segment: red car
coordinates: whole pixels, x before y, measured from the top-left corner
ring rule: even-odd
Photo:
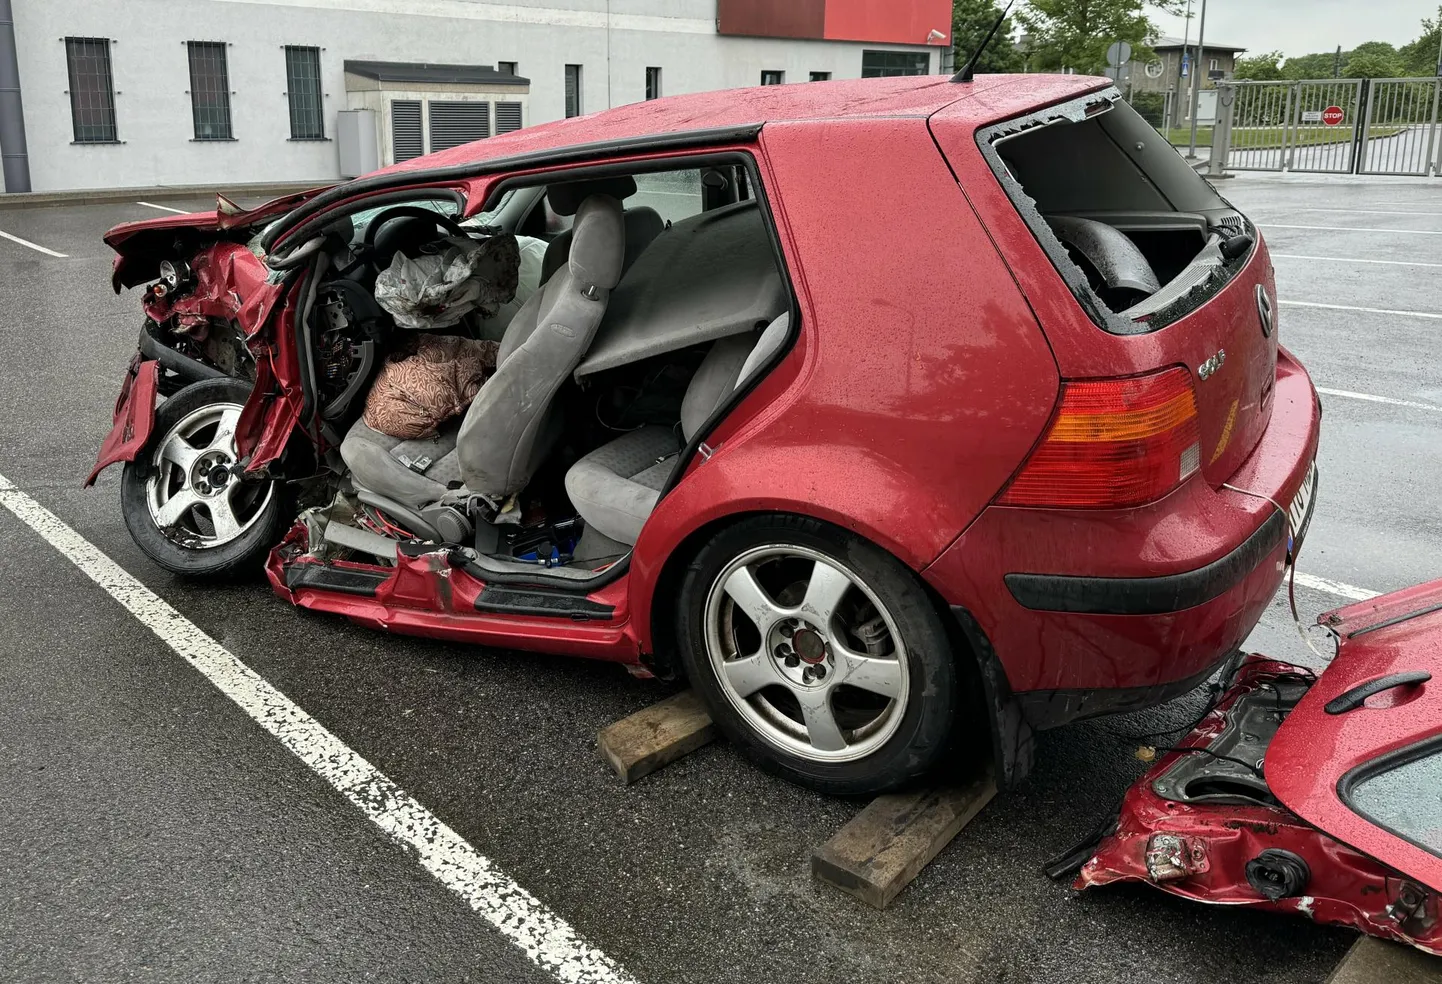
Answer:
[[[640,672],[689,677],[730,739],[777,773],[824,791],[864,794],[898,786],[935,766],[963,722],[988,724],[960,743],[1011,783],[1030,768],[1033,730],[1161,701],[1194,687],[1237,650],[1274,593],[1311,515],[1320,408],[1307,373],[1277,342],[1272,267],[1260,235],[1100,78],[987,76],[839,81],[673,97],[498,136],[255,209],[170,217],[113,228],[115,288],[147,284],[140,346],[95,470],[123,460],[123,513],[136,542],[164,568],[208,577],[262,564],[281,597],[388,631],[613,660]],[[375,415],[375,379],[433,335],[494,343],[495,370],[471,403],[424,438],[400,437]],[[496,270],[468,274],[454,293],[397,307],[395,294],[478,256]]]
[[[1109,831],[1078,871],[1077,889],[1135,880],[1199,901],[1302,914],[1316,921],[1346,925],[1442,956],[1442,675],[1442,581],[1434,581],[1320,616],[1337,642],[1336,656],[1320,677],[1308,669],[1251,655],[1238,664],[1228,686],[1191,731],[1129,790]]]

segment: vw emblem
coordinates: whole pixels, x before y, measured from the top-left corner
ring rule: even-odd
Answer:
[[[1256,296],[1261,330],[1264,337],[1271,337],[1274,326],[1273,304],[1264,285],[1259,284],[1256,288]]]

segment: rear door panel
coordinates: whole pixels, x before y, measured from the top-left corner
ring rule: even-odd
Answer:
[[[1269,787],[1291,811],[1341,841],[1368,854],[1435,891],[1442,892],[1442,754],[1442,584],[1439,580],[1346,608],[1322,617],[1342,637],[1338,655],[1280,728],[1267,753],[1264,769]],[[1348,711],[1340,708],[1356,700],[1342,700],[1361,686],[1403,673],[1432,675],[1430,680],[1383,689]]]

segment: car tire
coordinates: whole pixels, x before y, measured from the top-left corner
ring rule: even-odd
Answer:
[[[959,708],[958,679],[951,641],[925,589],[910,570],[884,550],[854,534],[809,518],[774,514],[743,519],[715,534],[687,567],[679,595],[676,625],[682,662],[690,682],[708,706],[719,729],[749,757],[769,771],[808,788],[833,795],[872,795],[902,787],[931,771],[949,747]]]
[[[192,579],[226,579],[257,569],[273,545],[278,542],[291,513],[285,484],[273,479],[262,482],[238,482],[234,477],[222,479],[219,472],[236,461],[233,425],[251,390],[250,383],[230,377],[197,382],[180,390],[158,408],[150,442],[124,468],[121,478],[121,503],[124,520],[133,540],[150,559],[170,572]],[[173,524],[164,525],[173,513],[164,512],[166,506],[185,510]],[[182,468],[180,460],[194,462]]]

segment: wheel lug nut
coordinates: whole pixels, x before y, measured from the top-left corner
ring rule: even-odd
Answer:
[[[774,651],[775,656],[780,659],[786,659],[792,657],[793,653],[790,647],[785,642],[777,645]]]
[[[824,666],[818,664],[811,668],[816,679],[820,680],[825,678],[827,672]]]
[[[800,658],[792,654],[785,657],[785,665],[790,668],[794,668],[800,664]]]
[[[781,635],[784,637],[789,638],[794,634],[794,626],[789,622],[783,622],[780,626],[779,630]]]

